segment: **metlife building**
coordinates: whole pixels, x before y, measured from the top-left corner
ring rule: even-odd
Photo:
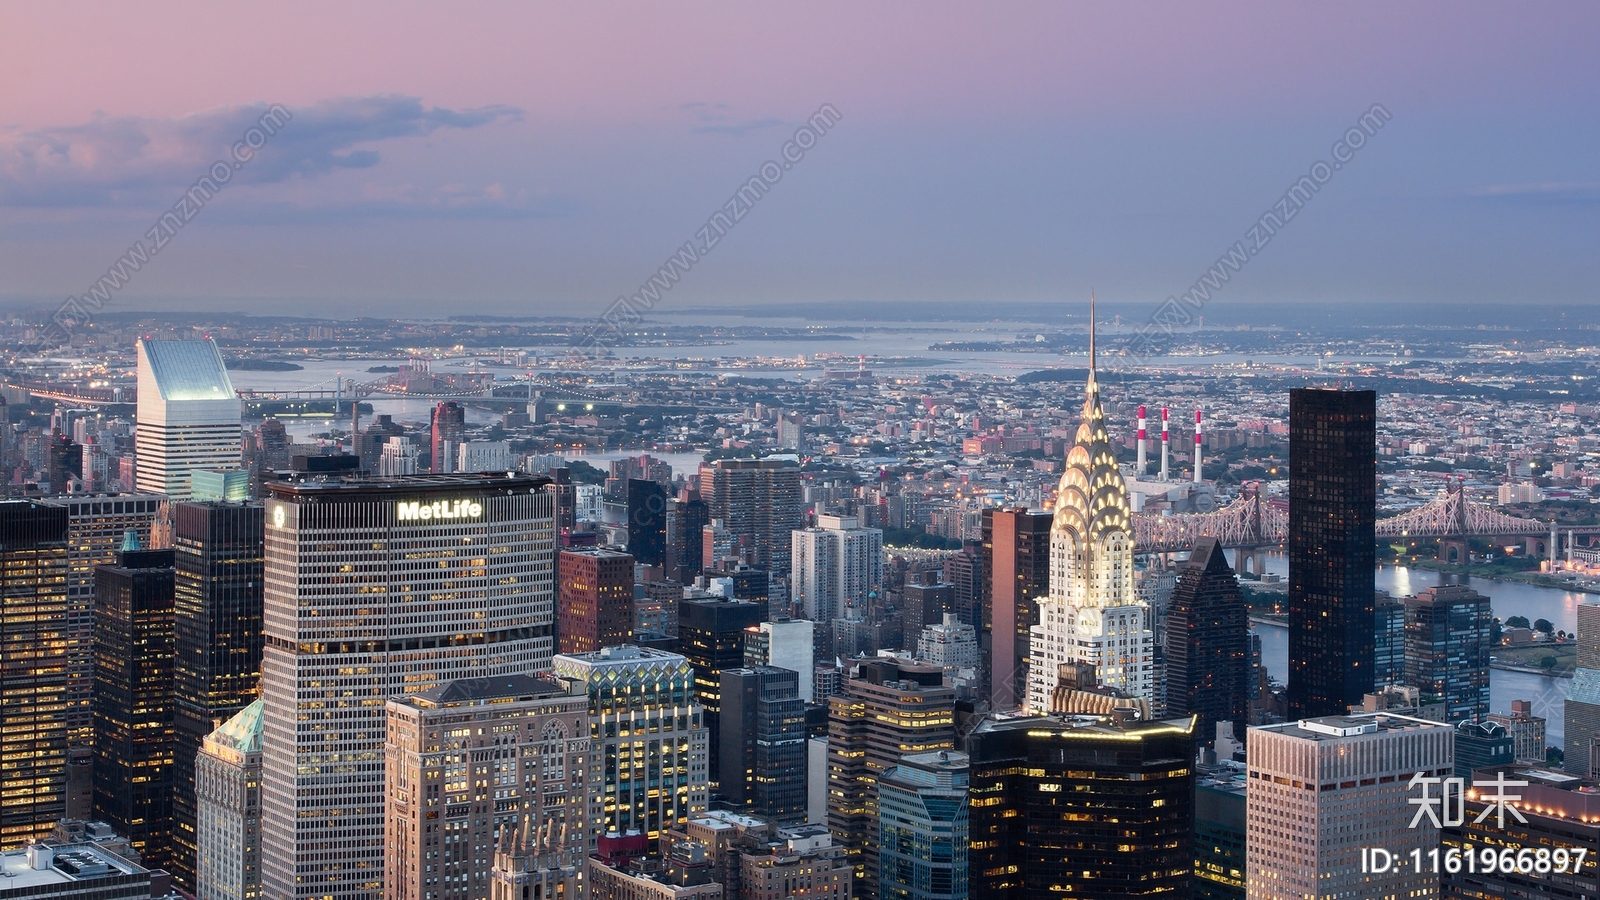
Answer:
[[[263,896],[277,900],[318,897],[377,900],[384,895],[385,705],[389,698],[415,694],[455,679],[548,671],[554,650],[554,499],[543,476],[433,474],[384,479],[326,478],[269,484],[265,508],[265,647],[263,663]]]

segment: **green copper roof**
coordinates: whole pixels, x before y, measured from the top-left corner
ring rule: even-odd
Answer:
[[[242,753],[259,752],[262,747],[262,720],[263,702],[258,698],[239,712],[212,733],[209,739],[219,744],[230,747]]]

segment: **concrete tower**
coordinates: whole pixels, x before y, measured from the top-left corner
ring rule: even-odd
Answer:
[[[1134,541],[1127,490],[1111,446],[1098,391],[1093,333],[1093,301],[1091,297],[1090,361],[1082,423],[1067,457],[1058,489],[1051,533],[1049,597],[1041,605],[1040,623],[1031,629],[1032,662],[1029,675],[1028,710],[1035,714],[1048,713],[1060,666],[1071,661],[1096,665],[1100,683],[1146,699],[1151,698],[1153,639],[1149,606],[1139,600],[1135,588],[1133,563]]]

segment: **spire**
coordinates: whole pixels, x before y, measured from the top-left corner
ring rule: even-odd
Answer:
[[[1094,380],[1096,368],[1096,318],[1094,294],[1091,290],[1090,316],[1089,321],[1089,351],[1088,356],[1090,381]]]
[[[1126,487],[1116,462],[1099,396],[1096,374],[1095,330],[1096,320],[1095,298],[1091,292],[1089,367],[1081,423],[1076,434],[1074,444],[1068,451],[1057,495],[1055,519],[1056,527],[1065,528],[1081,540],[1098,541],[1112,531],[1131,532]]]

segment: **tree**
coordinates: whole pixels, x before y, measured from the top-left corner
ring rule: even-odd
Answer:
[[[1556,657],[1552,656],[1544,656],[1539,663],[1539,667],[1548,670],[1553,669],[1558,661]]]
[[[1521,616],[1512,616],[1505,620],[1505,627],[1510,628],[1531,628],[1528,618]]]
[[[1553,623],[1546,619],[1540,618],[1535,621],[1532,627],[1534,631],[1548,635],[1553,633],[1554,629]]]
[[[1496,646],[1500,645],[1503,639],[1503,627],[1500,619],[1496,616],[1491,623],[1490,630],[1491,645]]]

